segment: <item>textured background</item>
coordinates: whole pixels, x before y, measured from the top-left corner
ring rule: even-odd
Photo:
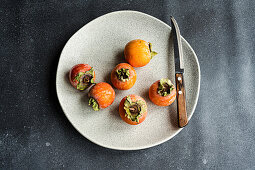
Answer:
[[[0,169],[44,169],[48,168],[87,169],[150,169],[251,169],[255,169],[255,97],[254,93],[255,75],[255,23],[255,1],[250,0],[236,1],[187,1],[117,0],[106,1],[102,0],[58,1],[13,1],[3,0],[0,4],[0,119]],[[81,27],[97,17],[109,12],[126,9],[137,10],[151,15],[169,24],[170,15],[175,16],[184,37],[191,45],[197,53],[201,68],[201,92],[196,110],[187,128],[183,129],[179,134],[169,141],[153,148],[137,151],[116,151],[103,148],[92,143],[83,137],[73,128],[64,115],[57,100],[55,88],[55,79],[56,69],[61,50],[69,38]]]

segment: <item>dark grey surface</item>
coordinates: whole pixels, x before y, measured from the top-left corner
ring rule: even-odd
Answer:
[[[50,168],[59,169],[65,168],[70,169],[183,169],[255,169],[255,131],[255,97],[254,93],[255,75],[255,28],[254,19],[255,1],[183,1],[162,1],[120,0],[104,1],[100,0],[60,1],[41,1],[33,2],[21,1],[13,2],[5,0],[0,3],[0,143],[0,169],[46,169]],[[60,53],[66,42],[79,28],[95,18],[109,12],[124,9],[136,10],[152,15],[169,24],[170,14],[175,17],[181,29],[182,34],[194,49],[197,54],[201,68],[201,92],[196,110],[188,126],[171,140],[153,148],[137,151],[116,151],[100,147],[90,142],[82,136],[73,128],[64,115],[57,100],[55,88],[55,79],[56,69]]]

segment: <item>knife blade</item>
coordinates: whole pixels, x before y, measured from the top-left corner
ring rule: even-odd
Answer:
[[[172,31],[171,31],[173,39],[174,54],[175,66],[175,77],[177,98],[177,112],[178,122],[178,126],[182,128],[188,124],[188,121],[186,108],[186,104],[185,89],[183,76],[184,72],[183,53],[181,41],[181,37],[179,28],[175,19],[171,15],[171,23]]]

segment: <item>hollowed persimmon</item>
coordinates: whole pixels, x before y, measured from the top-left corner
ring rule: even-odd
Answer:
[[[176,97],[176,91],[175,87],[169,79],[162,79],[157,81],[152,84],[149,90],[149,97],[151,101],[155,104],[159,106],[168,106],[172,104],[175,101]]]
[[[147,115],[147,105],[145,100],[141,97],[137,95],[133,94],[127,96],[122,99],[119,105],[119,113],[122,120],[131,125],[136,125],[142,123],[145,119]]]
[[[73,87],[74,87],[79,90],[84,90],[91,86],[91,85],[95,83],[95,73],[94,68],[87,64],[78,64],[74,66],[73,66],[69,72],[69,80]]]

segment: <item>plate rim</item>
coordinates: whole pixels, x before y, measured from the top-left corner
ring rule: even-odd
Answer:
[[[56,73],[56,90],[58,101],[61,107],[61,108],[68,120],[77,131],[84,137],[90,141],[102,147],[110,149],[119,150],[138,150],[150,148],[161,144],[171,139],[177,135],[183,128],[179,128],[176,132],[163,140],[161,140],[152,144],[145,145],[138,147],[120,147],[108,146],[100,143],[90,138],[85,135],[75,126],[66,113],[64,108],[61,103],[59,97],[58,87],[57,87],[59,67],[59,63],[64,50],[65,50],[66,46],[75,36],[81,29],[99,19],[109,15],[120,13],[134,13],[148,17],[157,21],[169,28],[170,30],[172,29],[170,26],[159,19],[155,17],[145,13],[139,11],[129,10],[118,10],[120,11],[115,11],[107,13],[92,20],[84,25],[73,34],[68,40],[65,44],[60,54]],[[195,57],[195,60],[198,67],[198,90],[196,94],[194,107],[192,108],[191,113],[188,119],[189,120],[191,119],[195,111],[197,104],[200,92],[200,88],[201,74],[198,58],[195,52],[189,43],[182,37],[181,37],[183,42],[188,46],[192,53]]]

